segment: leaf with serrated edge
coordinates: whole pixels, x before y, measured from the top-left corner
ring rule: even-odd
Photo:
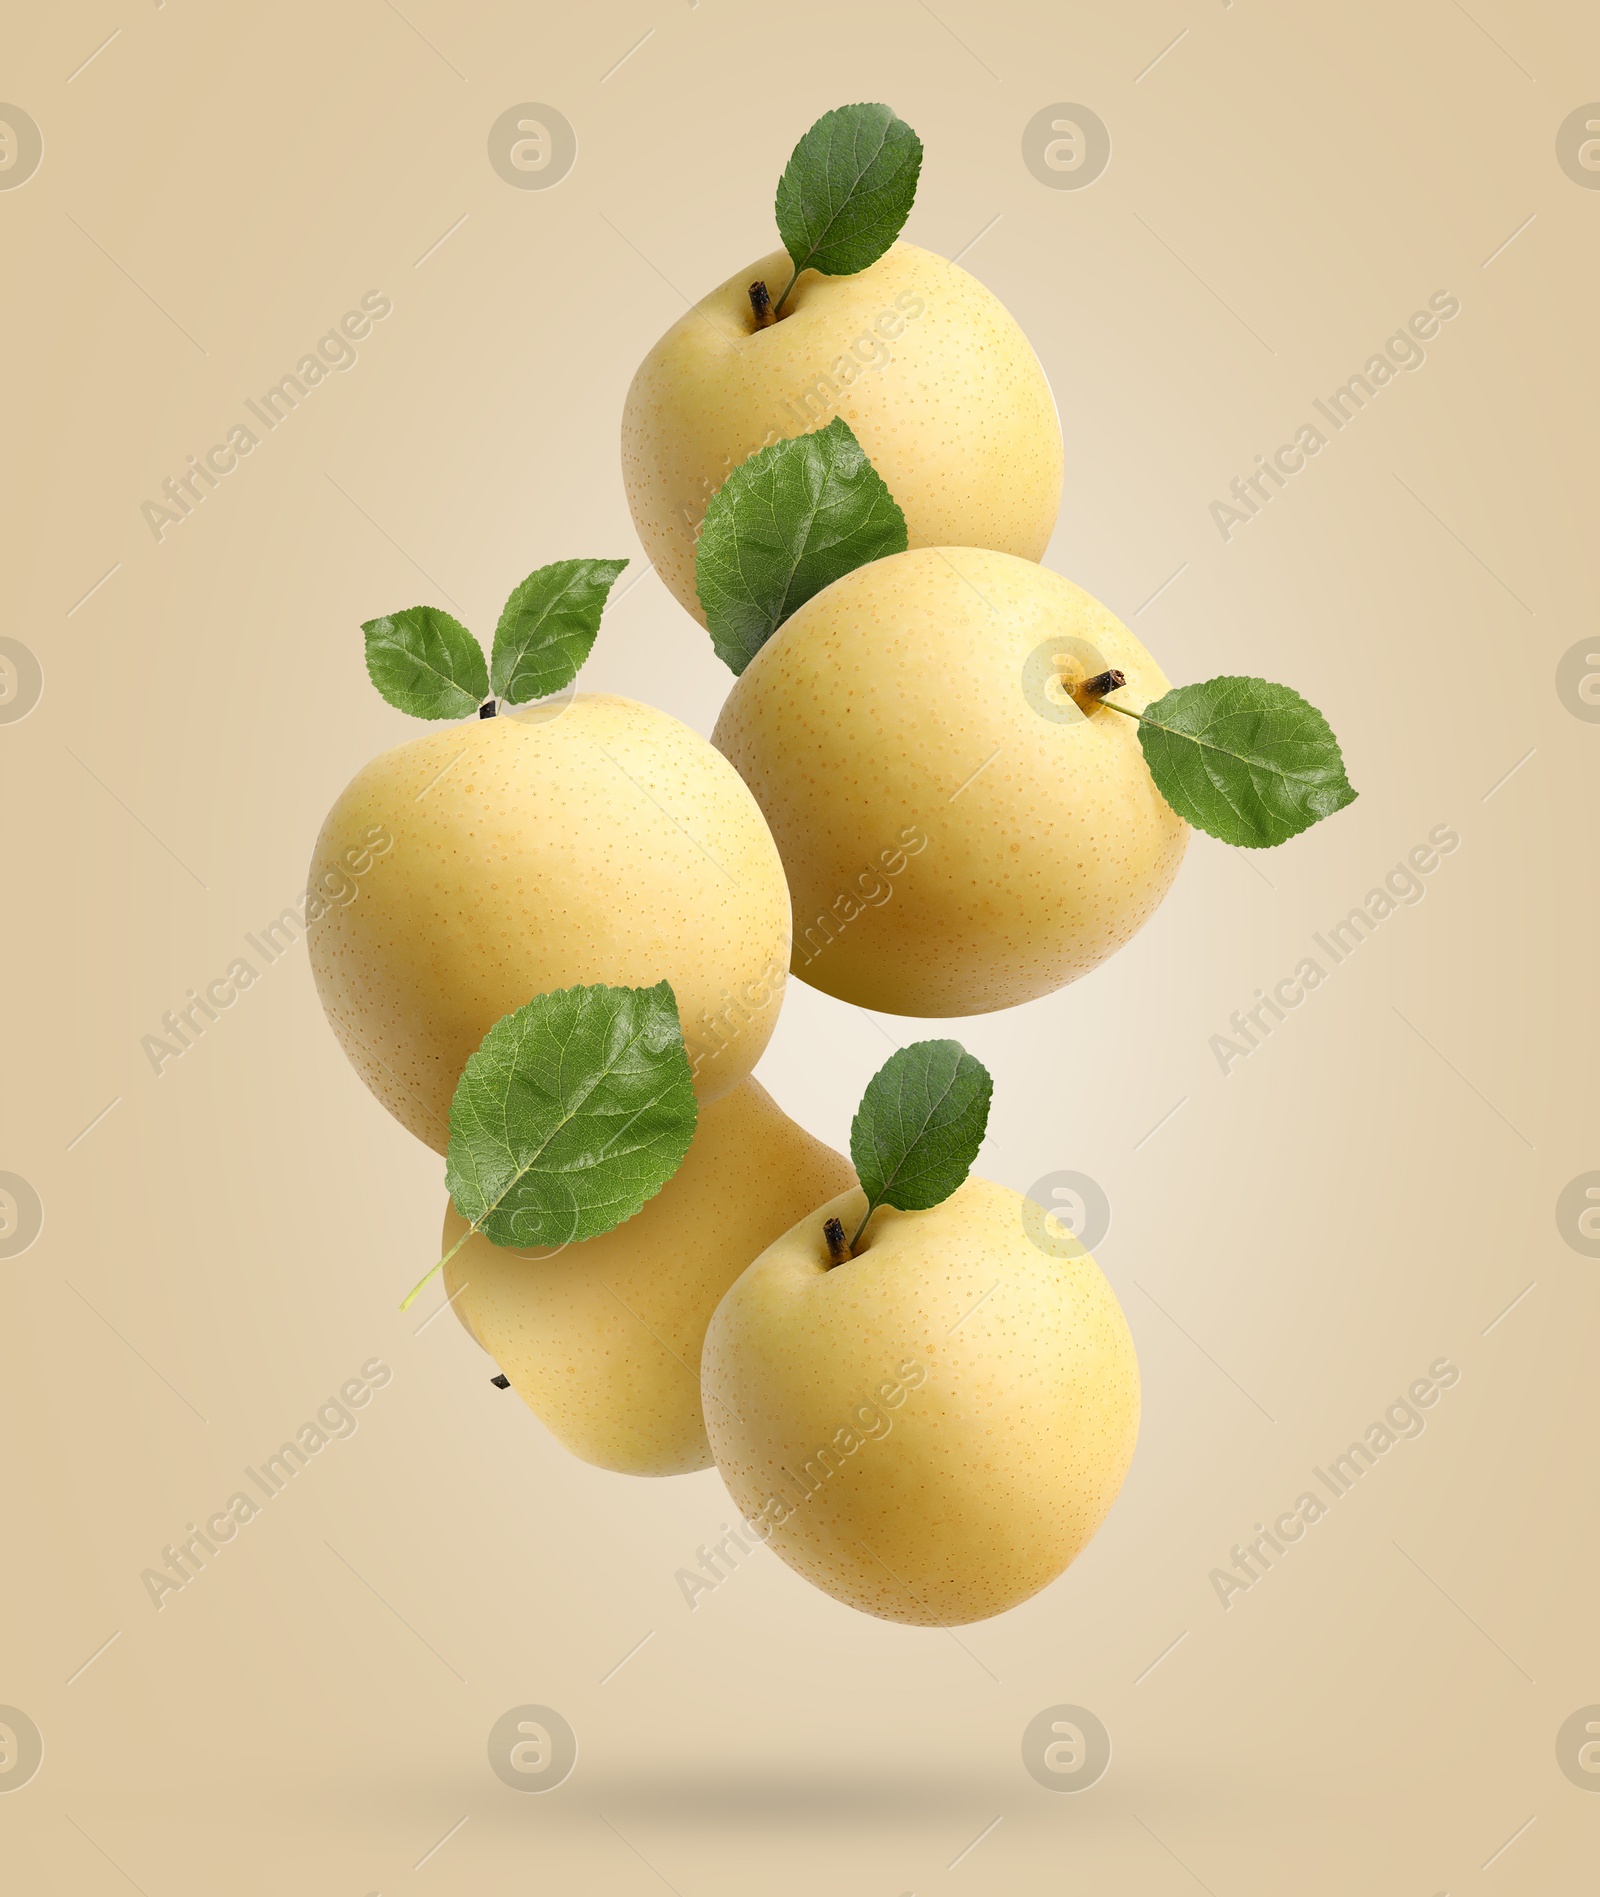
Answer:
[[[490,662],[490,682],[495,695],[512,705],[545,697],[572,682],[592,649],[610,588],[628,563],[627,559],[574,559],[551,563],[530,574],[509,596],[496,628]]]
[[[808,267],[829,275],[851,275],[866,269],[888,250],[903,227],[915,197],[923,151],[918,135],[885,104],[856,104],[835,109],[821,116],[796,145],[777,188],[775,219],[797,276]]]
[[[1158,790],[1181,818],[1227,843],[1250,848],[1272,848],[1354,801],[1357,795],[1347,779],[1337,739],[1322,714],[1291,688],[1256,678],[1228,676],[1172,689],[1140,714],[1139,733],[1142,748]]]
[[[992,1079],[984,1066],[953,1040],[932,1040],[913,1044],[892,1055],[867,1086],[851,1129],[851,1156],[868,1203],[856,1240],[877,1207],[886,1204],[902,1210],[926,1210],[945,1201],[965,1180],[985,1135],[992,1091]]]
[[[488,674],[481,646],[466,627],[444,610],[421,605],[363,623],[367,666],[374,686],[387,701],[411,715],[432,719],[453,719],[470,715],[489,694]]]
[[[715,651],[739,675],[775,630],[807,600],[854,568],[908,547],[905,517],[844,419],[838,416],[823,429],[761,449],[728,477],[707,508],[696,550],[697,588]]]
[[[539,996],[496,1023],[467,1063],[451,1104],[446,1184],[459,1213],[498,1246],[553,1247],[598,1236],[633,1216],[674,1175],[693,1137],[698,1113],[673,992],[665,980],[650,989],[580,986]]]

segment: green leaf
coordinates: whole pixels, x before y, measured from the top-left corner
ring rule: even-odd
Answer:
[[[1291,688],[1252,677],[1223,677],[1173,689],[1138,715],[1141,747],[1159,792],[1188,823],[1230,844],[1253,848],[1273,847],[1353,802],[1358,795],[1347,780],[1339,744],[1323,715]]]
[[[850,275],[869,268],[892,244],[904,225],[914,199],[924,150],[918,135],[885,104],[856,104],[835,109],[821,116],[794,148],[776,192],[774,217],[797,276],[808,267],[829,275]],[[793,278],[776,305],[777,315],[793,286]]]
[[[511,705],[541,698],[563,688],[574,679],[593,646],[610,588],[629,561],[622,559],[573,559],[548,564],[529,575],[510,595],[497,624],[491,656],[490,681],[495,695]]]
[[[466,1064],[451,1105],[445,1181],[458,1211],[497,1245],[553,1247],[598,1236],[633,1216],[674,1175],[693,1137],[698,1113],[673,992],[665,980],[650,989],[583,985],[539,996],[495,1024]]]
[[[869,1083],[851,1128],[851,1156],[868,1201],[866,1214],[851,1243],[853,1249],[873,1212],[884,1203],[903,1210],[927,1210],[948,1198],[965,1180],[985,1135],[993,1085],[985,1067],[953,1040],[932,1040],[913,1044],[892,1056]]]
[[[471,714],[488,695],[489,683],[483,651],[475,638],[459,621],[439,608],[419,606],[363,623],[367,665],[372,682],[387,701],[411,715],[432,719],[460,718]]]
[[[707,507],[696,551],[696,586],[716,652],[739,675],[771,635],[803,603],[839,577],[873,560],[908,548],[905,517],[843,418],[836,418],[824,428],[759,450],[729,476]]]

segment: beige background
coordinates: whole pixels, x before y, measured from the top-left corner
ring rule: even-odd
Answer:
[[[1556,1768],[1560,1723],[1599,1698],[1593,1348],[1600,1270],[1557,1231],[1557,1194],[1600,1160],[1593,1101],[1594,790],[1600,732],[1563,708],[1555,664],[1594,629],[1596,195],[1557,167],[1556,127],[1600,91],[1600,21],[1577,5],[1073,5],[470,5],[362,0],[256,8],[107,3],[8,11],[0,92],[44,128],[43,167],[0,201],[6,394],[0,630],[37,653],[44,700],[0,735],[6,832],[5,1096],[0,1161],[42,1195],[43,1236],[0,1269],[5,1435],[0,1695],[43,1729],[44,1769],[0,1806],[0,1879],[17,1893],[347,1897],[512,1890],[907,1893],[1572,1893],[1593,1888],[1600,1807]],[[689,1613],[672,1576],[731,1513],[715,1473],[650,1484],[591,1470],[560,1453],[454,1324],[395,1311],[435,1248],[442,1167],[379,1111],[341,1059],[295,953],[157,1079],[139,1042],[297,893],[321,815],[362,760],[408,733],[363,675],[359,621],[425,599],[487,628],[511,583],[548,558],[636,552],[617,469],[617,419],[633,366],[688,300],[771,247],[771,189],[793,141],[819,111],[851,98],[887,98],[927,142],[911,239],[962,260],[1013,309],[1047,366],[1067,429],[1067,495],[1049,561],[1127,617],[1175,679],[1255,670],[1299,685],[1341,732],[1360,803],[1264,862],[1198,840],[1163,911],[1110,966],[1051,1000],[959,1028],[998,1081],[983,1172],[1019,1188],[1066,1167],[1101,1181],[1115,1211],[1100,1257],[1130,1316],[1147,1386],[1140,1454],[1112,1518],[1069,1575],[1022,1609],[953,1638],[856,1617],[763,1554]],[[159,1614],[139,1572],[373,1355],[395,1371],[360,1422]],[[1273,1574],[1223,1612],[1207,1574],[1442,1354],[1462,1381]],[[371,289],[395,304],[360,354],[158,545],[139,509]],[[1462,847],[1266,1045],[1223,1077],[1207,1040],[1441,822]],[[1226,545],[1206,510],[1439,289],[1463,307],[1407,374]],[[649,699],[708,732],[728,680],[703,638],[648,575],[610,611],[584,683]],[[760,1075],[792,1115],[837,1144],[892,1031],[797,985]],[[579,1733],[578,1770],[551,1796],[519,1798],[488,1772],[488,1727],[519,1702],[556,1706]],[[512,190],[486,161],[488,125],[526,99],[557,105],[578,129],[578,164],[555,190]],[[1022,127],[1060,100],[1089,104],[1112,129],[1112,164],[1089,190],[1046,190],[1022,163]],[[1098,1786],[1056,1797],[1022,1770],[1023,1727],[1063,1701],[1094,1709],[1116,1748]]]

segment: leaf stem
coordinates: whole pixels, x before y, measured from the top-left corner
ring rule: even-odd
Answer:
[[[802,268],[796,264],[788,284],[773,306],[773,316],[775,320],[781,317],[784,304],[795,285]]]
[[[449,1250],[412,1289],[403,1300],[399,1308],[402,1313],[407,1310],[426,1286],[456,1254],[468,1240],[478,1232],[480,1226],[473,1224],[468,1227]]]
[[[1114,703],[1108,698],[1104,698],[1099,701],[1108,708],[1118,712],[1123,715],[1140,722],[1145,722],[1145,714]]]
[[[867,1209],[849,1244],[849,1255],[853,1258],[867,1225],[874,1213],[878,1208],[878,1202],[869,1201]]]

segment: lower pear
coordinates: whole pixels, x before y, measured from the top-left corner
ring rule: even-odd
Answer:
[[[1065,1570],[1098,1528],[1118,1492],[1134,1452],[1140,1409],[1139,1373],[1130,1333],[1116,1297],[1091,1257],[1016,1192],[973,1176],[932,1211],[877,1210],[855,1255],[831,1267],[824,1223],[834,1217],[852,1234],[867,1205],[858,1186],[808,1214],[754,1261],[722,1299],[707,1334],[702,1364],[709,1441],[733,1500],[757,1536],[808,1581],[854,1608],[895,1622],[944,1627],[994,1616],[1037,1593]]]
[[[745,1267],[808,1207],[839,1191],[855,1178],[850,1163],[785,1116],[759,1084],[749,1079],[724,1098],[702,1108],[693,1141],[679,1170],[636,1216],[608,1233],[548,1255],[499,1248],[480,1234],[472,1237],[445,1266],[445,1286],[461,1321],[559,1441],[581,1459],[624,1474],[669,1475],[710,1467],[699,1378],[702,1341],[716,1302]],[[453,1247],[467,1224],[451,1206],[444,1222],[443,1250]]]

